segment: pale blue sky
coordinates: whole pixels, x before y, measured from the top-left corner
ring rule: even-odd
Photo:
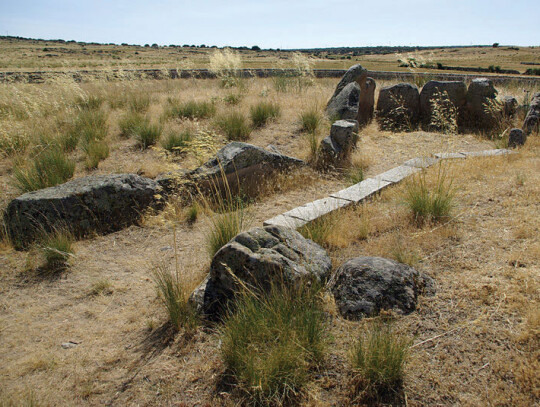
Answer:
[[[507,45],[540,45],[540,8],[536,0],[414,0],[404,1],[382,0],[276,0],[272,1],[220,0],[185,1],[181,0],[91,0],[0,0],[0,35],[11,35],[35,38],[52,39],[57,38],[89,42],[142,44],[157,43],[161,45],[178,44],[249,46],[256,45],[266,48],[299,48],[345,46],[399,45],[460,45],[501,43]]]

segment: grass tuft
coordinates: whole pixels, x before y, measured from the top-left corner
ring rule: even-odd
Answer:
[[[412,177],[405,185],[405,191],[404,202],[411,211],[415,221],[420,224],[431,221],[439,221],[448,217],[451,211],[455,194],[455,190],[452,184],[452,180],[449,180],[445,171],[442,166],[439,166],[435,185],[431,186],[428,182],[425,169],[419,174]]]
[[[269,121],[276,118],[280,116],[281,112],[280,106],[276,103],[268,102],[263,101],[255,105],[250,108],[250,115],[252,123],[254,128],[264,127]]]
[[[310,109],[302,112],[300,115],[301,130],[304,132],[311,133],[311,134],[316,133],[322,123],[323,119],[319,111],[315,107]]]
[[[40,241],[39,248],[45,259],[46,263],[46,270],[57,271],[62,270],[66,268],[69,260],[72,256],[74,252],[73,245],[74,237],[70,232],[64,229],[56,229],[49,233],[45,234]]]
[[[247,293],[240,298],[233,313],[228,315],[221,330],[222,340],[222,356],[228,372],[237,383],[239,389],[247,395],[255,404],[268,405],[279,405],[294,400],[308,380],[310,370],[322,360],[325,352],[326,338],[324,316],[319,289],[313,286],[305,285],[295,288],[289,288],[274,286],[269,293],[257,295]]]
[[[139,113],[129,111],[123,115],[120,119],[118,123],[120,129],[120,133],[121,137],[126,138],[131,138],[134,134],[135,130],[145,122],[145,116]]]
[[[137,142],[137,145],[143,150],[157,143],[161,136],[163,129],[162,124],[153,124],[147,119],[138,126],[133,130],[133,135]]]
[[[249,139],[252,130],[247,121],[245,116],[239,112],[235,111],[228,113],[224,114],[217,118],[216,123],[217,127],[224,133],[228,140],[245,141]]]
[[[16,166],[13,171],[13,180],[14,186],[22,192],[29,192],[57,185],[65,182],[73,176],[75,168],[75,163],[68,158],[61,149],[52,149],[42,153],[35,157],[34,156],[26,167]]]
[[[186,129],[180,132],[169,132],[163,139],[161,144],[164,149],[171,152],[175,152],[180,153],[186,147],[187,147],[194,137],[194,132],[190,129]]]
[[[394,398],[397,392],[399,394],[403,384],[404,368],[410,343],[409,339],[394,332],[389,324],[379,321],[370,324],[359,337],[357,341],[353,346],[350,353],[351,363],[356,374],[355,383],[355,392],[367,403],[375,403],[390,398]]]
[[[85,168],[88,170],[96,169],[101,161],[105,159],[109,156],[109,146],[105,140],[99,141],[93,141],[88,144],[83,146],[82,148],[86,155],[85,164]]]
[[[199,102],[195,101],[190,101],[181,103],[173,99],[169,99],[169,104],[166,110],[166,117],[170,118],[189,119],[202,119],[212,117],[216,111],[215,105],[211,102],[207,102],[203,101]]]
[[[181,278],[178,270],[173,271],[163,263],[154,267],[151,271],[158,295],[167,311],[169,318],[173,328],[176,332],[182,328],[189,332],[195,330],[198,324],[198,318],[196,312],[188,302],[189,294]]]

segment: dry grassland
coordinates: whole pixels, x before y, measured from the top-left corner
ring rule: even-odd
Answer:
[[[411,263],[437,280],[437,295],[421,299],[418,310],[407,316],[395,316],[395,329],[414,339],[405,376],[405,393],[409,405],[533,405],[540,400],[539,368],[540,322],[539,305],[540,261],[540,143],[534,135],[517,155],[469,159],[445,164],[457,189],[452,219],[442,224],[415,226],[403,203],[403,185],[392,187],[361,207],[339,213],[329,240],[329,250],[335,266],[357,255],[382,255]],[[0,405],[187,405],[234,405],[239,401],[220,383],[224,368],[219,353],[220,339],[214,327],[199,328],[194,334],[171,335],[149,271],[158,260],[172,265],[178,261],[183,277],[191,289],[205,276],[210,260],[206,251],[206,236],[210,227],[209,214],[203,214],[192,226],[185,221],[184,208],[173,203],[160,213],[146,215],[142,224],[111,234],[77,241],[70,269],[56,275],[36,273],[40,260],[36,251],[17,252],[4,242],[0,249]],[[251,133],[249,142],[264,147],[271,143],[287,154],[304,158],[310,153],[306,136],[299,131],[299,112],[315,107],[321,113],[338,80],[315,80],[284,92],[276,91],[274,80],[248,80],[233,88],[222,88],[218,80],[180,80],[75,84],[64,82],[41,85],[4,85],[0,88],[1,138],[17,134],[28,139],[27,146],[0,159],[1,208],[19,193],[12,185],[13,166],[28,161],[63,132],[63,123],[78,114],[77,97],[104,99],[100,109],[107,116],[109,155],[96,170],[85,170],[83,153],[79,148],[68,154],[76,163],[75,177],[98,173],[133,172],[152,177],[165,170],[196,167],[227,142],[212,118],[196,120],[162,119],[168,105],[167,99],[213,101],[218,115],[235,109],[248,116],[250,107],[261,100],[274,102],[281,107],[281,116]],[[494,148],[498,139],[475,134],[399,133],[381,132],[374,122],[362,131],[354,160],[368,178],[413,157],[443,151],[470,151]],[[303,406],[349,405],[352,375],[346,353],[366,322],[347,322],[338,317],[328,300],[329,327],[333,340],[324,364],[314,375],[304,394]],[[249,206],[253,226],[260,226],[263,220],[343,188],[349,181],[340,173],[321,174],[309,169],[276,177],[267,191]],[[129,99],[149,97],[148,115],[152,122],[161,122],[165,132],[195,127],[195,139],[183,154],[172,154],[157,146],[142,151],[132,138],[120,138],[118,120],[129,111]],[[500,89],[522,101],[523,89]],[[239,95],[239,103],[233,107],[224,100],[231,94]],[[324,122],[318,133],[319,138],[328,133],[330,123]],[[178,259],[172,248],[176,233]]]
[[[95,44],[61,43],[43,40],[21,40],[1,38],[0,43],[0,52],[2,56],[0,63],[0,71],[69,71],[87,69],[107,70],[120,68],[127,69],[145,68],[154,69],[183,69],[208,68],[214,49],[195,47],[166,47],[154,48],[150,47]],[[324,52],[309,54],[315,69],[347,69],[358,62],[368,70],[397,71],[408,72],[411,68],[399,67],[399,60],[413,58],[419,63],[441,63],[446,66],[478,67],[487,68],[492,65],[523,72],[532,66],[521,65],[521,62],[540,62],[540,47],[514,47],[502,46],[497,48],[485,47],[444,48],[401,53],[376,54],[359,56],[347,55],[338,55]],[[285,51],[263,51],[239,50],[245,68],[294,68],[293,53]],[[441,72],[427,69],[414,68],[415,72]]]

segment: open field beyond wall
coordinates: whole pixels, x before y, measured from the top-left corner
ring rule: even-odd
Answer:
[[[327,245],[335,267],[359,254],[403,258],[438,281],[436,297],[421,297],[418,310],[407,316],[395,316],[394,327],[420,345],[412,347],[404,384],[408,405],[494,405],[531,406],[540,402],[540,312],[539,302],[540,264],[540,137],[532,135],[525,146],[515,155],[444,162],[457,190],[452,216],[446,224],[414,226],[403,203],[404,185],[393,186],[361,207],[339,213]],[[210,261],[205,245],[211,213],[202,214],[192,226],[185,221],[185,209],[180,204],[167,206],[162,213],[145,215],[143,223],[112,234],[77,241],[71,268],[52,277],[36,273],[40,260],[35,251],[18,252],[4,242],[0,248],[0,405],[160,405],[234,405],[239,401],[218,386],[224,367],[219,353],[220,339],[216,328],[199,328],[194,335],[167,335],[166,316],[157,298],[149,269],[158,260],[174,265],[173,233],[176,237],[180,269],[192,289],[206,274]],[[232,110],[248,116],[251,105],[267,100],[280,106],[281,116],[251,133],[248,142],[265,148],[270,143],[286,154],[305,159],[310,154],[306,135],[300,131],[299,114],[311,108],[322,113],[338,79],[304,79],[283,85],[272,79],[247,79],[230,88],[223,88],[218,80],[182,80],[76,83],[65,81],[40,85],[18,84],[0,85],[0,141],[20,137],[23,146],[0,158],[0,209],[20,193],[13,185],[13,167],[24,164],[63,134],[91,96],[101,101],[97,108],[106,118],[109,157],[100,162],[97,170],[85,170],[85,153],[79,148],[68,154],[76,163],[75,178],[91,174],[135,172],[152,178],[166,170],[195,168],[228,142],[215,123],[215,117]],[[362,130],[353,161],[368,178],[412,158],[441,152],[485,150],[501,146],[500,134],[442,134],[420,131],[397,133],[380,131],[375,122]],[[302,398],[304,406],[348,405],[352,375],[346,352],[367,321],[349,322],[339,318],[330,299],[327,306],[332,344],[321,368],[311,379]],[[301,204],[325,196],[350,184],[345,173],[324,173],[305,169],[278,177],[266,191],[248,206],[253,226]],[[170,153],[158,146],[142,151],[133,139],[120,137],[119,120],[129,112],[133,100],[140,100],[150,121],[163,125],[163,134],[191,129],[196,136],[182,154]],[[217,109],[214,117],[196,120],[177,119],[164,116],[172,100],[212,102]],[[534,88],[499,87],[500,95],[514,95],[521,104]],[[328,133],[330,124],[324,120],[317,133],[320,139]],[[354,233],[361,223],[368,226],[367,238]],[[61,344],[72,340],[77,346],[64,350]],[[431,183],[438,172],[435,166],[427,175]],[[151,61],[167,66],[166,60]],[[519,125],[523,116],[510,125]]]
[[[0,71],[58,71],[132,69],[208,69],[210,57],[214,50],[210,48],[190,47],[153,47],[89,44],[40,40],[25,40],[0,38]],[[440,63],[446,66],[478,67],[485,68],[492,66],[524,72],[528,68],[536,68],[532,65],[524,65],[520,63],[540,63],[540,47],[519,47],[501,46],[497,48],[487,47],[465,47],[430,49],[410,52],[364,55],[360,56],[332,54],[328,51],[308,53],[315,69],[347,69],[355,63],[359,63],[370,71],[431,72],[454,72],[428,69],[400,67],[398,60],[406,60],[412,57],[419,64]],[[239,50],[244,68],[294,68],[292,53],[285,51],[263,51]]]

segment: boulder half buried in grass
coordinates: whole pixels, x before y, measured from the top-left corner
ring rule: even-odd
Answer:
[[[45,233],[65,228],[76,236],[83,236],[93,232],[106,233],[116,231],[137,222],[146,209],[160,203],[160,188],[156,181],[133,174],[115,174],[111,175],[96,175],[75,179],[59,185],[23,194],[10,202],[4,215],[7,231],[16,248],[25,248]]]
[[[262,228],[255,228],[239,234],[217,252],[212,260],[209,274],[203,282],[192,294],[190,300],[199,312],[211,319],[217,319],[227,308],[236,295],[247,290],[254,292],[267,291],[274,284],[284,284],[309,283],[315,280],[323,283],[328,277],[331,270],[331,259],[323,248],[309,239],[305,239],[299,232],[289,228],[278,226],[267,226]]]
[[[248,192],[260,186],[261,177],[269,175],[275,171],[305,165],[304,161],[278,153],[274,150],[270,151],[247,143],[234,141],[228,144],[218,151],[215,157],[211,159],[201,166],[194,170],[163,174],[157,180],[166,192],[172,192],[176,186],[176,181],[180,178],[184,183],[196,185],[200,188],[211,187],[221,188],[225,178],[229,188],[234,190],[241,186],[242,192]]]
[[[331,288],[340,314],[347,319],[355,320],[376,315],[382,310],[393,310],[405,314],[410,313],[416,309],[417,297],[421,294],[433,295],[435,291],[435,283],[432,278],[404,264],[388,259],[377,257],[359,257],[347,261],[337,269]]]

